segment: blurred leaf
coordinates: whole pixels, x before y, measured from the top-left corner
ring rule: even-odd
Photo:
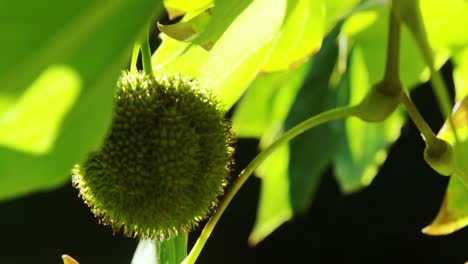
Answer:
[[[249,242],[251,245],[255,245],[261,241],[282,224],[292,218],[293,214],[293,211],[289,196],[290,192],[289,187],[288,173],[289,153],[289,147],[287,143],[279,148],[266,159],[256,171],[256,173],[262,180],[262,187],[260,193],[259,206],[257,211],[256,222],[254,227],[249,237]]]
[[[71,257],[67,255],[62,255],[62,258],[63,264],[79,264],[78,261],[77,261]]]
[[[361,46],[363,60],[367,66],[368,76],[370,84],[375,84],[383,78],[386,57],[389,13],[388,2],[381,2],[377,4],[353,13],[345,22],[343,26],[343,36],[351,49],[355,45]],[[407,29],[403,27],[401,32],[400,49],[400,76],[403,83],[406,87],[410,88],[424,81],[428,80],[428,74],[424,74],[425,64],[417,46]]]
[[[328,25],[328,29],[332,28],[341,20],[349,15],[352,10],[354,6],[365,4],[368,2],[373,2],[375,1],[346,0],[324,0],[326,13],[326,25]]]
[[[127,48],[128,42],[136,38],[136,34],[141,31],[140,24],[145,23],[159,10],[160,1],[140,1],[136,3],[132,1],[75,1],[71,3],[54,0],[47,0],[38,2],[30,3],[26,6],[19,2],[0,2],[0,30],[3,38],[10,40],[0,42],[0,53],[2,60],[0,67],[0,82],[2,89],[1,94],[8,94],[19,95],[48,65],[57,64],[72,64],[80,74],[98,74],[103,66],[108,64],[110,60]]]
[[[431,224],[423,229],[422,232],[429,235],[445,235],[456,231],[468,225],[468,190],[457,177],[452,176],[450,181],[440,209],[438,214]]]
[[[465,97],[462,101],[458,102],[454,109],[452,116],[460,140],[459,144],[456,144],[451,130],[447,121],[443,126],[437,135],[451,144],[454,150],[456,165],[456,170],[451,177],[445,196],[438,214],[431,224],[422,231],[430,235],[443,235],[452,233],[468,225],[468,164],[466,161],[468,158],[468,97]]]
[[[252,0],[242,0],[232,1],[218,0],[214,0],[214,6],[212,17],[206,30],[202,33],[192,42],[203,47],[209,51],[218,40],[227,30],[235,20],[238,20],[240,15],[245,12],[248,7],[252,5],[255,6]],[[246,23],[262,23],[262,21],[259,17],[258,19],[247,21]],[[255,12],[256,12],[261,16],[262,10],[257,8]],[[268,11],[268,7],[264,5],[264,6]],[[276,13],[272,13],[273,17]],[[244,30],[249,28],[245,27]]]
[[[468,27],[468,20],[465,18],[468,11],[468,2],[464,0],[447,0],[443,1],[433,0],[425,0],[420,2],[419,0],[421,11],[431,47],[439,53],[449,53],[445,56],[450,56],[454,52],[468,44],[468,36],[465,31]]]
[[[222,102],[229,107],[237,101],[240,96],[255,77],[266,59],[271,50],[276,35],[283,20],[286,4],[284,0],[256,0],[241,14],[235,20],[218,41],[211,51],[210,56],[200,70],[200,78],[206,82],[212,88]]]
[[[388,148],[399,136],[401,126],[403,122],[403,117],[401,112],[397,110],[386,121],[379,123],[367,123],[356,118],[345,119],[343,128],[346,135],[344,142],[340,142],[335,161],[335,172],[342,191],[346,193],[353,192],[369,185],[378,172],[378,168],[386,159]],[[348,81],[343,83],[342,89],[348,89],[349,95],[349,105],[358,104],[371,88],[370,72],[369,68],[375,65],[367,65],[364,56],[364,48],[356,44],[353,49],[351,56],[348,74]]]
[[[456,104],[453,111],[452,118],[454,122],[455,128],[457,132],[459,140],[458,145],[453,136],[452,131],[446,120],[443,126],[438,133],[438,137],[445,140],[450,144],[451,144],[454,150],[456,165],[456,170],[453,175],[456,176],[468,187],[468,164],[466,161],[468,158],[468,97],[465,97],[464,99]]]
[[[280,130],[295,99],[297,92],[300,88],[311,63],[309,62],[298,68],[292,69],[285,71],[263,75],[255,79],[236,108],[233,117],[233,129],[237,137],[255,137],[259,138],[264,137],[270,138],[277,135]]]
[[[293,1],[289,0],[288,3],[284,22],[281,28],[279,39],[268,60],[263,67],[261,71],[270,72],[285,70],[301,64],[316,53],[320,48],[324,35],[336,25],[338,21],[347,15],[350,11],[359,1],[353,0],[338,1],[334,0],[323,0],[313,1],[305,0]]]
[[[288,1],[285,18],[281,31],[279,39],[266,63],[262,68],[263,71],[270,72],[284,70],[294,66],[294,65],[303,63],[306,59],[314,54],[320,47],[325,31],[325,6],[324,1],[318,1],[301,0],[297,1]]]
[[[444,2],[432,0],[419,1],[411,0],[400,1],[398,12],[400,16],[407,26],[415,33],[414,36],[424,43],[425,36],[422,36],[423,32],[426,33],[428,42],[433,54],[436,68],[440,67],[453,55],[468,44],[468,38],[465,33],[468,22],[464,17],[468,9],[468,2],[463,0],[449,0]],[[418,7],[421,11],[422,21],[418,21],[415,11]],[[429,71],[426,70],[423,76],[426,81],[429,77]],[[418,48],[414,54],[421,54]]]
[[[186,76],[198,76],[200,68],[209,56],[208,52],[200,46],[185,42],[182,42],[171,38],[163,33],[161,33],[160,37],[163,41],[152,57],[153,65],[158,69],[171,72],[178,72]]]
[[[33,154],[45,154],[50,151],[59,130],[59,126],[66,114],[74,104],[80,92],[81,86],[80,76],[72,69],[66,66],[52,66],[45,71],[23,94],[0,118],[0,145]]]
[[[290,142],[289,182],[290,194],[291,203],[295,213],[303,213],[308,209],[312,201],[319,182],[320,178],[327,166],[329,166],[335,154],[335,146],[338,135],[333,122],[321,125],[305,132]],[[338,47],[336,42],[336,38],[341,26],[337,26],[333,32],[324,40],[324,45],[318,54],[314,58],[314,62],[302,87],[298,94],[289,114],[285,122],[285,129],[286,131],[310,117],[338,106],[337,90],[338,82],[332,75],[336,74],[335,69],[338,53]]]
[[[211,0],[189,0],[191,1],[183,0],[164,0],[164,6],[169,15],[169,18],[172,19],[193,11],[200,11],[205,10],[213,5],[213,1]]]
[[[202,80],[208,88],[211,88],[227,109],[234,104],[257,74],[265,61],[273,46],[277,33],[282,22],[286,6],[285,0],[258,0],[253,2],[247,1],[221,1],[220,5],[215,5],[212,18],[205,30],[204,36],[219,38],[209,52],[194,44],[183,43],[170,38],[166,35],[162,35],[163,43],[153,57],[153,61],[158,69],[170,71],[175,71],[194,76]],[[230,18],[234,12],[243,12],[236,17]],[[222,18],[222,14],[228,16],[224,21]],[[221,22],[212,22],[222,20]]]
[[[208,24],[211,18],[211,12],[205,11],[186,21],[182,21],[178,23],[169,25],[165,25],[159,24],[158,25],[159,30],[167,35],[172,38],[180,41],[187,42],[192,40],[198,36],[204,30]]]
[[[255,80],[244,98],[236,109],[233,119],[233,128],[237,136],[248,137],[262,137],[262,145],[268,144],[281,132],[283,123],[286,118],[298,90],[302,85],[303,80],[310,67],[310,63],[306,63],[300,67],[289,71],[267,74]],[[289,159],[289,148],[287,144],[276,151],[257,169],[256,174],[262,178],[262,187],[260,197],[260,205],[258,209],[256,224],[249,239],[250,244],[256,244],[264,238],[280,225],[292,217],[292,209],[289,199],[288,167]]]
[[[453,76],[455,88],[455,101],[460,101],[468,95],[468,48],[466,48],[456,54],[453,58],[455,66],[453,72]]]
[[[162,9],[161,1],[106,1],[102,2],[84,1],[66,2],[51,0],[25,4],[20,2],[0,2],[0,31],[5,39],[10,40],[0,42],[0,54],[2,58],[0,65],[0,119],[2,123],[2,129],[13,129],[13,131],[2,132],[2,137],[11,137],[16,131],[28,137],[24,139],[14,138],[15,144],[0,147],[0,201],[33,191],[48,189],[64,183],[69,178],[69,171],[75,163],[80,162],[88,153],[99,145],[105,134],[111,118],[112,101],[116,79],[130,57],[133,44],[152,17]],[[24,127],[25,118],[34,118],[28,114],[33,113],[36,127]],[[19,152],[18,149],[35,153]],[[42,96],[31,96],[43,92]],[[66,74],[58,77],[60,71]],[[38,76],[42,78],[33,83]],[[59,87],[60,82],[66,86]]]
[[[180,263],[184,260],[187,255],[187,234],[185,233],[171,239],[162,241],[149,239],[141,240],[140,241],[134,254],[131,264],[173,264]]]
[[[262,240],[283,223],[291,218],[294,213],[302,212],[308,208],[311,202],[321,175],[324,169],[330,162],[334,154],[334,144],[336,135],[333,130],[331,124],[326,124],[313,129],[292,140],[289,145],[285,145],[273,153],[257,172],[262,180],[261,196],[255,225],[249,239],[249,243],[256,244]],[[296,86],[301,87],[290,112],[288,107],[284,109],[281,115],[275,115],[274,111],[283,96],[278,96],[270,99],[275,107],[269,109],[271,115],[282,118],[267,120],[266,130],[261,142],[263,147],[271,143],[282,130],[281,125],[284,121],[285,131],[310,117],[336,105],[334,86],[329,84],[331,75],[333,71],[337,55],[336,36],[338,29],[325,42],[324,46],[314,59],[312,67],[305,65],[306,69],[310,69],[305,83],[297,82]],[[283,94],[293,93],[295,89],[288,84],[288,79],[283,79],[284,84],[279,91]],[[286,120],[284,113],[289,113]],[[254,111],[254,104],[252,104],[252,111]],[[305,78],[303,73],[301,79]]]

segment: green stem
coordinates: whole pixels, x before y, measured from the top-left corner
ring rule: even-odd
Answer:
[[[441,139],[437,138],[434,133],[420,113],[412,101],[408,94],[403,93],[402,98],[402,102],[412,121],[413,121],[425,140],[428,148],[429,153],[443,153],[446,147],[444,143]]]
[[[195,262],[218,221],[225,210],[235,195],[249,177],[266,158],[271,154],[280,146],[306,131],[316,126],[324,123],[330,121],[351,116],[355,114],[356,110],[356,106],[348,106],[335,109],[321,113],[306,120],[287,131],[279,138],[254,158],[249,164],[239,175],[237,179],[233,184],[231,189],[226,194],[223,199],[219,204],[216,210],[207,223],[191,251],[187,257],[183,262],[185,264],[191,264]]]
[[[137,61],[139,53],[141,47],[140,43],[135,43],[132,53],[132,56],[130,68],[131,71],[136,71],[137,69]]]
[[[393,8],[390,14],[388,39],[387,48],[386,67],[385,69],[384,82],[391,83],[399,83],[400,81],[399,67],[400,49],[400,38],[401,24],[399,20],[396,16],[395,12]],[[390,86],[384,86],[384,92],[391,94],[398,94],[402,91],[399,86],[388,85]],[[394,90],[398,90],[395,92]]]
[[[149,75],[153,75],[153,68],[151,58],[151,52],[149,44],[149,34],[150,30],[149,29],[149,25],[147,29],[145,32],[143,37],[141,41],[141,47],[142,61],[144,72]]]
[[[440,72],[435,69],[435,61],[432,49],[428,40],[427,34],[420,10],[419,5],[419,0],[393,0],[397,2],[400,9],[401,17],[407,25],[412,33],[422,53],[423,58],[430,70],[431,74],[431,83],[440,108],[447,119],[454,136],[455,141],[458,145],[460,141],[451,115],[451,101],[448,94],[448,90],[441,76]]]

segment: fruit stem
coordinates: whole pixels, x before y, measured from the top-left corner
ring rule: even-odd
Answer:
[[[148,25],[146,30],[141,41],[141,47],[142,61],[144,72],[149,75],[153,75],[153,68],[151,58],[151,52],[149,42],[149,38],[150,26]]]
[[[426,142],[429,153],[443,153],[446,147],[443,141],[437,137],[429,126],[416,107],[409,96],[405,91],[402,96],[402,103],[411,119],[414,123],[419,131]]]
[[[131,63],[130,68],[131,71],[136,71],[137,69],[137,61],[139,54],[140,49],[141,47],[140,43],[135,43],[134,47],[133,47]]]
[[[410,30],[422,54],[424,60],[430,70],[431,76],[430,80],[440,108],[447,119],[451,130],[452,130],[456,145],[460,142],[451,114],[451,105],[447,88],[441,76],[440,72],[435,69],[435,61],[433,51],[428,40],[427,33],[421,13],[419,5],[419,0],[395,0],[392,2],[397,4],[400,17],[406,24]]]
[[[250,176],[266,158],[276,150],[280,146],[306,131],[316,126],[330,121],[355,115],[357,110],[357,106],[347,106],[330,110],[311,117],[287,131],[274,142],[256,156],[240,174],[230,190],[226,194],[205,226],[191,251],[187,257],[182,263],[187,264],[191,264],[195,262],[209,237],[218,221],[225,210],[235,195]]]
[[[395,12],[392,7],[392,9],[390,13],[388,38],[387,49],[386,63],[384,79],[383,81],[391,84],[400,82],[399,66],[400,48],[400,38],[401,24],[399,20],[396,16]],[[401,93],[401,87],[397,85],[386,85],[381,87],[382,92],[386,94],[393,95]]]

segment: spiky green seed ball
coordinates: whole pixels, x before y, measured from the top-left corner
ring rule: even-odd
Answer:
[[[208,215],[217,203],[217,199],[223,192],[232,158],[230,123],[223,117],[225,113],[210,92],[202,87],[196,79],[189,79],[176,75],[169,76],[163,75],[151,76],[135,71],[123,73],[119,81],[115,102],[115,114],[110,131],[100,150],[91,154],[81,167],[75,166],[72,172],[72,181],[87,205],[103,224],[111,226],[114,231],[122,230],[124,235],[145,238],[167,239],[181,232],[189,231]]]

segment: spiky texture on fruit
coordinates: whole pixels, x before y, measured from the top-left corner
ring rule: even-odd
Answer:
[[[115,114],[111,128],[101,149],[91,154],[81,167],[76,165],[72,172],[72,181],[87,205],[103,224],[111,226],[114,231],[122,230],[124,235],[145,238],[167,239],[182,232],[189,231],[210,213],[217,203],[219,195],[223,193],[232,160],[232,137],[229,123],[224,117],[224,112],[215,98],[194,79],[183,78],[179,75],[161,75],[151,76],[137,71],[124,72],[118,83],[118,88],[115,101]]]

